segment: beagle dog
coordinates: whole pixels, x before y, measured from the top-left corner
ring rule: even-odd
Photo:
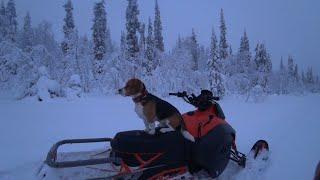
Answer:
[[[118,90],[118,93],[123,96],[131,97],[135,104],[135,110],[137,114],[143,121],[145,125],[145,132],[154,136],[156,127],[156,122],[159,122],[158,127],[161,127],[160,132],[164,133],[176,130],[180,130],[183,136],[187,139],[194,142],[194,138],[185,128],[184,122],[180,113],[174,106],[167,102],[148,92],[144,84],[141,80],[133,78],[127,81],[126,86]]]

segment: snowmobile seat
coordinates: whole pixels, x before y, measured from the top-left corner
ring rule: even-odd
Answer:
[[[182,168],[186,169],[189,160],[191,156],[190,154],[191,150],[191,143],[182,136],[180,131],[175,131],[164,133],[159,132],[154,135],[150,135],[142,131],[134,130],[136,131],[131,131],[121,132],[117,133],[111,142],[112,151],[110,156],[116,157],[120,157],[124,163],[128,166],[134,167],[145,168],[159,166],[159,168],[154,168],[144,172],[143,177],[151,178],[151,175],[158,174],[165,171],[177,169]]]

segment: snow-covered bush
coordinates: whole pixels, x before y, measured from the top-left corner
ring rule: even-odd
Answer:
[[[39,68],[38,72],[40,77],[39,78],[36,84],[36,88],[37,92],[36,96],[39,101],[43,101],[48,100],[55,97],[61,97],[62,95],[61,87],[57,81],[50,79],[49,75],[45,67],[43,66]]]
[[[246,101],[253,102],[260,102],[264,101],[266,97],[266,93],[264,91],[263,87],[259,86],[261,85],[257,85],[255,86],[250,90],[248,92],[247,96]]]
[[[32,48],[32,50],[29,55],[35,65],[38,67],[44,66],[47,70],[50,77],[56,78],[58,73],[57,70],[57,64],[56,60],[46,48],[42,45],[37,45]]]
[[[30,87],[31,85],[37,77],[36,73],[37,69],[32,60],[28,55],[23,52],[13,44],[5,41],[0,42],[0,89],[11,97],[14,98],[20,98],[24,93],[26,88]]]
[[[77,98],[81,97],[82,93],[81,80],[79,75],[75,74],[71,76],[68,82],[68,86],[64,89],[64,94],[66,98],[67,96],[67,99],[72,100],[76,98]]]

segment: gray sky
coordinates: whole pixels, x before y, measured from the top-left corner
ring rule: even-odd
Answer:
[[[219,18],[220,7],[224,9],[227,26],[228,40],[231,44],[234,52],[238,50],[240,38],[246,28],[249,38],[252,51],[257,42],[264,42],[269,50],[272,58],[275,69],[278,69],[281,55],[286,61],[288,54],[291,54],[296,62],[304,69],[308,66],[313,66],[316,71],[320,72],[320,57],[318,53],[320,52],[320,0],[158,0],[160,8],[166,49],[172,48],[179,34],[183,36],[191,34],[191,29],[194,28],[201,44],[209,45],[210,41],[211,30],[213,25],[218,36]],[[66,0],[16,0],[18,15],[21,23],[22,18],[28,10],[32,17],[33,25],[37,24],[44,19],[50,21],[53,25],[54,31],[58,39],[62,39],[62,23],[64,15],[63,5]],[[108,24],[111,28],[112,37],[114,41],[119,42],[121,30],[125,30],[125,12],[127,0],[106,0],[106,4],[108,17]],[[92,35],[90,29],[92,25],[92,13],[93,5],[96,0],[73,0],[75,21],[80,34]],[[140,21],[147,22],[149,16],[154,17],[154,0],[138,0],[140,13]]]

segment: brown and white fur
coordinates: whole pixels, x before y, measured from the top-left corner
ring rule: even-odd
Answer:
[[[168,116],[163,119],[158,119],[157,114],[157,110],[155,101],[145,101],[143,98],[147,96],[148,93],[144,84],[141,80],[137,79],[130,79],[123,88],[119,89],[118,92],[121,96],[131,97],[135,103],[135,110],[137,114],[143,121],[145,125],[145,131],[149,134],[155,134],[156,122],[159,122],[159,127],[163,127],[159,130],[163,133],[173,131],[180,126],[182,134],[185,138],[191,141],[194,141],[194,137],[187,131],[186,132],[181,114],[174,108],[175,111]]]

